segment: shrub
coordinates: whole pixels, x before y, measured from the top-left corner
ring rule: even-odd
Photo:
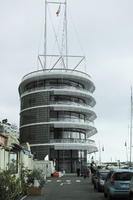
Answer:
[[[27,182],[29,186],[34,186],[34,180],[38,180],[39,186],[41,188],[44,186],[45,182],[45,181],[42,170],[36,169],[33,170],[33,171],[28,174],[27,179],[28,177]]]
[[[14,200],[18,198],[20,194],[21,190],[21,186],[20,179],[16,178],[16,176],[11,174],[9,169],[8,171],[7,169],[7,171],[0,172],[0,200]]]
[[[45,181],[42,170],[36,169],[35,169],[32,171],[30,171],[22,166],[21,171],[21,181],[22,193],[25,194],[27,193],[27,189],[30,187],[34,187],[34,180],[38,180],[39,186],[39,188],[42,188],[44,186],[45,182]]]

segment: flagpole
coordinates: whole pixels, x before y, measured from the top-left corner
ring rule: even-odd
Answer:
[[[47,50],[47,0],[45,0],[45,24],[44,37],[44,69],[46,69],[47,61],[47,56],[46,58]]]
[[[66,68],[68,68],[68,36],[67,23],[67,0],[65,0],[65,16],[66,30]]]
[[[132,159],[132,118],[133,114],[132,110],[133,112],[132,105],[132,85],[131,87],[131,114],[130,118],[131,116],[130,121],[130,165],[131,167]]]
[[[99,143],[99,164],[101,164],[101,149],[100,140]]]
[[[125,140],[125,144],[126,154],[126,161],[128,164],[128,157],[127,146],[127,142]]]

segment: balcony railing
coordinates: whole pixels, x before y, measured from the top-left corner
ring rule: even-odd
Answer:
[[[84,103],[78,103],[71,101],[58,101],[54,100],[56,101],[50,101],[50,104],[60,104],[71,105],[82,106],[87,107],[91,109],[93,108],[89,105]]]
[[[51,72],[56,73],[54,72],[59,73],[70,73],[76,75],[81,75],[79,76],[84,77],[90,79],[91,79],[91,76],[88,74],[81,71],[70,69],[63,69],[65,68],[60,69],[54,68],[55,69],[50,70],[52,69],[47,69],[35,71],[28,74],[23,77],[22,80],[23,81],[28,78],[30,78],[38,75],[42,75],[42,72],[45,76],[47,72],[48,73],[53,73]]]
[[[61,122],[74,122],[81,123],[85,123],[93,125],[93,123],[88,120],[81,119],[77,118],[74,119],[74,118],[67,117],[63,118],[64,117],[60,118],[52,118],[54,117],[50,118],[50,121],[53,122],[58,122],[56,121]]]
[[[70,143],[68,144],[73,143],[78,143],[79,144],[80,143],[85,144],[92,145],[96,146],[95,141],[91,140],[75,139],[52,139],[51,138],[50,143]]]
[[[77,91],[84,92],[88,94],[89,90],[83,88],[71,86],[64,86],[58,85],[60,86],[49,86],[41,87],[37,87],[30,89],[27,90],[22,93],[25,94],[31,92],[37,91],[41,90],[40,91],[44,90],[55,89],[64,89],[62,90],[66,89],[70,91],[71,90]]]

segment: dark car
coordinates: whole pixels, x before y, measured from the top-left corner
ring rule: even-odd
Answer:
[[[131,180],[132,175],[133,177],[133,170],[127,169],[115,169],[117,170],[113,170],[109,172],[105,181],[104,188],[104,196],[108,198],[109,199],[115,198],[117,197],[121,198],[121,197],[123,198],[124,197],[128,198],[129,196],[129,187]]]
[[[104,190],[104,183],[107,176],[110,171],[111,170],[102,169],[101,169],[97,170],[97,171],[94,178],[94,187],[97,191],[98,189],[98,192],[103,192]]]

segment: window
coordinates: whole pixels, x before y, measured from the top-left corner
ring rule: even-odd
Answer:
[[[16,152],[10,152],[9,157],[9,169],[10,169],[12,174],[14,174],[18,172],[18,156]]]
[[[85,134],[83,133],[80,134],[81,139],[85,139]]]
[[[54,118],[57,119],[58,117],[58,112],[54,111],[50,111],[50,118]]]
[[[116,180],[130,180],[133,175],[133,173],[129,172],[121,172],[119,173],[115,173],[113,174],[113,178]]]
[[[37,87],[44,87],[45,83],[45,81],[44,80],[40,80],[38,81],[37,82]]]
[[[72,131],[71,138],[75,139],[79,139],[80,137],[79,138],[79,133],[77,132],[73,132]]]
[[[35,98],[30,98],[29,101],[29,106],[31,106],[35,104],[36,100]]]

